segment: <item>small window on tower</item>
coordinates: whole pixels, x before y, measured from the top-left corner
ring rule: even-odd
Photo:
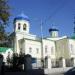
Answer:
[[[29,53],[33,52],[32,51],[32,48],[30,46],[29,48]]]
[[[23,30],[26,30],[26,24],[23,25]]]
[[[18,28],[20,31],[20,23],[18,23]]]

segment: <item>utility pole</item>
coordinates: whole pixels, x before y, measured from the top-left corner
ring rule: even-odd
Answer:
[[[41,19],[41,56],[42,68],[44,68],[44,57],[43,46],[43,30],[42,32],[43,28],[42,27],[43,23]]]

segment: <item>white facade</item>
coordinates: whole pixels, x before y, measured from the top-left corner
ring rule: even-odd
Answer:
[[[73,61],[74,66],[73,64],[74,67],[75,63],[75,40],[69,39],[66,37],[68,36],[59,37],[58,34],[58,30],[54,28],[55,29],[50,29],[51,35],[51,39],[50,37],[44,38],[43,39],[39,38],[35,35],[30,34],[29,30],[30,28],[30,24],[28,18],[23,15],[22,16],[15,18],[14,23],[15,26],[13,27],[15,27],[14,32],[15,30],[14,49],[15,51],[14,52],[19,54],[22,53],[29,54],[33,57],[31,58],[35,58],[36,60],[36,62],[32,63],[33,67],[35,68],[39,68],[43,66],[43,64],[45,68],[49,68],[56,67],[59,65],[62,67],[66,67],[66,62],[67,58],[66,55],[68,56],[70,54],[69,58],[74,58]],[[65,39],[67,39],[68,41],[68,43],[65,44],[65,43]],[[61,55],[63,56],[58,58],[58,55],[61,56]],[[60,46],[56,44],[59,44],[62,43]],[[66,45],[65,47],[63,46],[64,44]],[[64,50],[68,49],[67,50],[67,51]],[[67,54],[64,53],[68,52],[67,53]]]
[[[33,57],[31,58],[36,60],[32,62],[33,69],[34,68],[41,68],[43,66],[44,68],[48,68],[50,69],[54,67],[68,67],[75,66],[75,39],[67,38],[69,37],[65,36],[59,37],[58,33],[58,29],[54,28],[49,29],[49,31],[51,34],[52,35],[46,38],[40,38],[35,35],[30,34],[30,22],[28,18],[28,17],[23,14],[19,16],[14,19],[14,30],[15,34],[14,39],[14,52],[20,54],[20,53],[24,53],[26,55],[28,54],[32,56]],[[2,53],[4,57],[4,61],[7,62],[7,58],[9,54],[10,51],[10,58],[12,57],[13,51],[11,49],[7,49],[5,52],[1,52],[1,55]]]
[[[75,45],[75,40],[69,39],[66,37],[68,36],[59,37],[58,34],[58,30],[54,28],[55,29],[50,29],[51,35],[51,39],[50,37],[41,39],[42,38],[39,38],[35,35],[30,34],[29,30],[30,28],[30,24],[28,18],[26,18],[23,16],[22,15],[20,19],[19,17],[14,21],[15,29],[15,43],[14,41],[15,46],[14,48],[16,53],[20,54],[21,53],[29,54],[33,57],[31,58],[35,58],[36,59],[36,63],[32,64],[33,65],[35,66],[33,67],[42,67],[42,62],[41,62],[43,58],[43,61],[44,67],[49,68],[53,67],[52,66],[54,67],[56,64],[57,61],[59,65],[63,67],[66,67],[66,64],[67,56],[70,55],[69,58],[74,58],[73,60],[73,64],[75,64],[74,60],[75,58],[75,53],[74,48],[75,50],[75,46],[74,43]],[[65,44],[65,39],[67,39],[68,41],[69,42]],[[57,58],[59,54],[60,57],[61,55],[63,56],[58,59],[59,58]],[[55,45],[58,44],[59,44],[62,43],[60,46],[60,48],[59,45]],[[67,46],[63,47],[63,45],[64,44]],[[67,50],[66,52],[62,52],[65,51],[66,48]],[[61,52],[60,53],[60,54],[57,53]],[[67,53],[67,54],[64,53],[68,52]],[[24,27],[25,24],[25,29]],[[59,59],[62,58],[61,60]],[[57,48],[58,46],[59,48]],[[57,42],[58,41],[60,42]],[[62,51],[59,51],[60,50]]]
[[[75,57],[75,40],[71,39],[69,39],[69,49],[71,57],[71,58]]]

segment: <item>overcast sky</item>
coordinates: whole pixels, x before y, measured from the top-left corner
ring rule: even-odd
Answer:
[[[30,21],[30,33],[34,34],[38,36],[42,35],[41,34],[40,29],[41,20],[43,23],[43,35],[45,36],[49,36],[49,34],[48,29],[52,27],[53,26],[54,26],[59,29],[59,35],[61,36],[65,35],[69,36],[73,35],[73,29],[74,23],[73,25],[75,13],[75,0],[9,0],[9,4],[11,7],[11,14],[12,14],[10,18],[9,28],[8,26],[7,30],[8,32],[12,32],[13,30],[13,21],[14,17],[15,17],[23,12],[23,13],[29,17]]]

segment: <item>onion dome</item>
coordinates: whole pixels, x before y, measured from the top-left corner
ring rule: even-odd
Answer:
[[[53,27],[49,29],[49,32],[54,31],[60,31],[55,27]]]
[[[22,13],[23,14],[21,14],[14,18],[14,22],[17,20],[24,20],[29,21],[28,15],[27,17],[26,15]]]

